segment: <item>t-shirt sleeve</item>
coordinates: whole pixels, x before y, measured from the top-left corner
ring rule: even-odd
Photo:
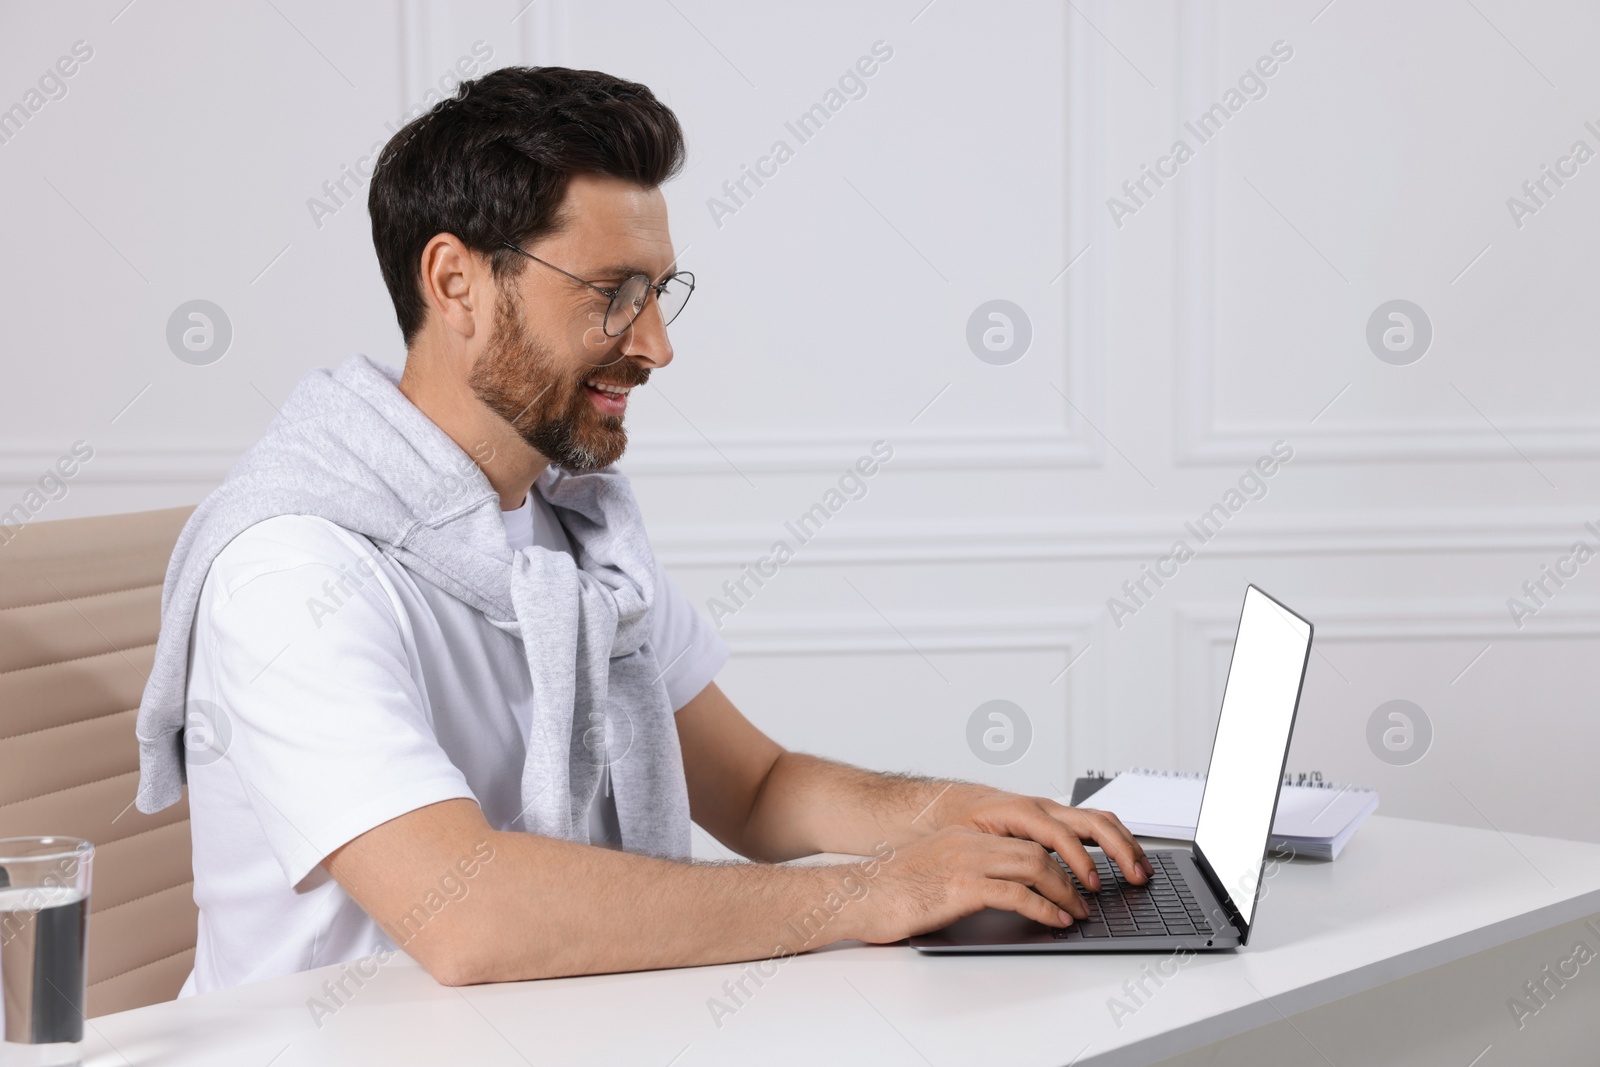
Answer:
[[[216,704],[218,746],[241,784],[290,885],[296,885],[331,852],[375,826],[432,803],[455,798],[476,799],[463,776],[439,744],[417,676],[408,620],[370,542],[319,518],[282,515],[255,525],[233,540],[213,562],[204,586],[193,639],[193,655],[206,660],[204,671],[191,664],[191,677],[204,676],[211,692],[189,692]]]
[[[729,648],[714,628],[670,577],[658,561],[656,565],[656,592],[652,625],[652,644],[674,712],[678,711],[712,682],[729,658]]]

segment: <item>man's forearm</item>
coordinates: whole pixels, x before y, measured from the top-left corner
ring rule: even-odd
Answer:
[[[847,880],[855,867],[782,867],[763,864],[687,864],[523,834],[497,832],[488,837],[496,854],[470,886],[471,900],[448,906],[413,942],[399,945],[447,984],[466,984],[733,962],[789,955],[853,936],[848,906],[840,907],[854,883]],[[392,935],[398,914],[383,922]]]
[[[744,836],[745,854],[762,860],[779,861],[823,851],[868,855],[881,841],[897,846],[937,829],[939,809],[956,799],[995,790],[972,783],[908,775],[879,773],[801,753],[785,752],[776,760],[754,801]]]
[[[1116,845],[1124,870],[1132,871],[1138,847],[1099,814],[1062,809],[1077,831],[1020,798],[981,786],[866,773],[802,756],[781,768],[759,819],[778,818],[789,806],[801,810],[802,844],[775,835],[771,840],[794,851],[843,850],[868,857],[859,863],[806,867],[683,863],[489,827],[475,801],[461,798],[438,802],[376,826],[329,854],[322,865],[399,946],[441,982],[454,985],[774,959],[850,939],[884,944],[946,925],[986,907],[1008,909],[1057,928],[1089,912],[1045,847],[1082,859],[1079,837]],[[826,821],[853,802],[860,805],[831,836]],[[925,832],[923,828],[947,804],[949,823]],[[971,813],[988,807],[989,833]],[[892,835],[873,841],[871,830],[881,827]],[[1092,863],[1079,876],[1093,877]]]

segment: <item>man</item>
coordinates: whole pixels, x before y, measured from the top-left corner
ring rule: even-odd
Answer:
[[[359,358],[305,377],[270,429],[191,518],[172,558],[155,667],[140,710],[141,810],[159,810],[189,785],[200,939],[186,995],[402,948],[442,983],[457,984],[750,960],[848,939],[891,943],[989,906],[1015,910],[1053,927],[1088,914],[1050,849],[1092,887],[1098,882],[1082,842],[1100,842],[1133,883],[1147,879],[1149,862],[1115,817],[975,785],[873,773],[783,749],[750,723],[714,683],[728,650],[655,562],[625,478],[610,466],[623,454],[628,396],[673,360],[667,329],[694,286],[676,265],[661,185],[683,166],[678,120],[643,86],[589,70],[506,68],[484,76],[397,133],[381,155],[368,196],[375,245],[407,348],[403,376]],[[689,818],[756,864],[690,863]],[[787,867],[776,862],[821,851],[877,856],[865,891],[857,866]]]

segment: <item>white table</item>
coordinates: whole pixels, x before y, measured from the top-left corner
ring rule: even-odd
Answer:
[[[1299,861],[1280,865],[1259,908],[1257,934],[1237,953],[1192,956],[1119,1021],[1107,1006],[1113,996],[1133,1004],[1123,985],[1165,958],[1157,955],[922,956],[905,946],[838,945],[786,961],[718,1026],[708,1005],[745,964],[450,989],[439,985],[401,954],[385,965],[319,1026],[307,1002],[344,968],[329,968],[91,1020],[86,1064],[248,1065],[589,1063],[686,1067],[699,1064],[1022,1064],[1091,1067],[1152,1062],[1600,911],[1600,845],[1373,816],[1334,863]]]

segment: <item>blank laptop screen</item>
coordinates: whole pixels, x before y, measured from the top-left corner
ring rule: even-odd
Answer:
[[[1245,597],[1194,840],[1246,924],[1251,922],[1278,789],[1311,639],[1310,625],[1251,585]]]

